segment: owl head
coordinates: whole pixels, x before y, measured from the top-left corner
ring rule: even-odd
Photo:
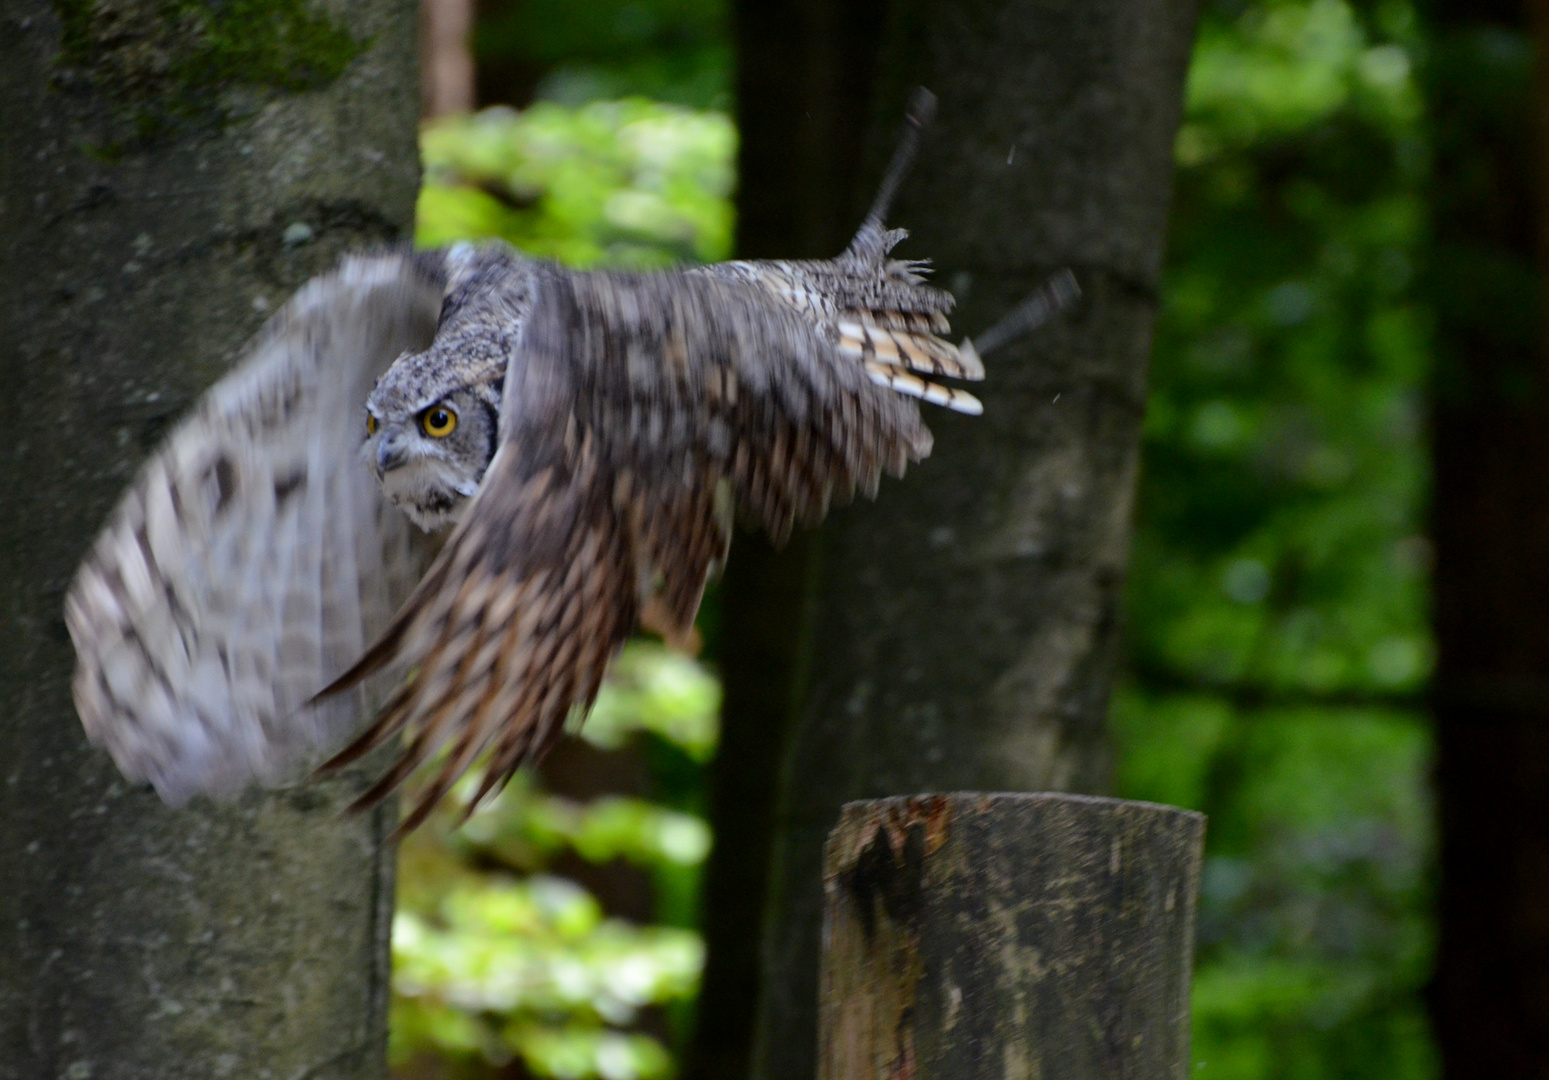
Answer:
[[[380,379],[366,402],[364,457],[387,497],[423,530],[434,531],[455,521],[483,478],[497,445],[499,406],[505,359],[483,364],[476,362],[483,349],[453,348],[456,343],[447,340],[422,353],[403,355]]]
[[[500,243],[479,246],[457,245],[445,252],[446,291],[434,343],[425,352],[404,354],[381,376],[367,401],[365,456],[388,498],[424,530],[436,530],[454,521],[480,484],[497,446],[501,395],[507,363],[520,347],[522,328],[531,310],[540,276],[557,271]]]

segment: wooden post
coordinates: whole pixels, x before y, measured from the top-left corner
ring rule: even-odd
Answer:
[[[1155,804],[1070,795],[965,793],[867,800],[847,803],[825,849],[826,904],[819,1026],[819,1079],[829,1080],[1182,1080],[1187,1073],[1193,919],[1205,822],[1204,815]]]

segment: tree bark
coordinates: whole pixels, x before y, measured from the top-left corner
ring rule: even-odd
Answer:
[[[237,354],[248,335],[306,278],[330,266],[345,249],[382,242],[408,232],[417,185],[414,5],[408,0],[337,0],[315,9],[297,0],[275,0],[253,17],[250,5],[167,5],[145,0],[85,4],[6,0],[0,14],[0,323],[7,433],[0,493],[0,778],[0,1075],[4,1080],[250,1077],[362,1078],[383,1076],[393,871],[383,840],[395,811],[340,817],[360,778],[174,810],[122,780],[105,754],[88,746],[69,698],[73,658],[60,607],[75,565],[157,436]]]
[[[1545,181],[1549,150],[1544,64],[1549,37],[1543,4],[1438,2],[1431,6],[1435,35],[1426,75],[1434,130],[1433,242],[1427,288],[1436,323],[1432,416],[1434,577],[1436,772],[1440,848],[1439,943],[1429,1003],[1446,1076],[1549,1078],[1549,838],[1541,824],[1549,815],[1549,457],[1549,381],[1545,374],[1544,267],[1549,254],[1549,185]],[[1538,87],[1534,86],[1534,30],[1538,38]]]
[[[825,848],[824,885],[826,900],[821,980],[819,1077],[823,1080],[877,1080],[882,1077],[957,1080],[1048,1076],[1069,1080],[1182,1080],[1189,1072],[1189,997],[1194,915],[1205,823],[1201,814],[1153,804],[1067,795],[985,795],[972,793],[869,800],[847,804]]]
[[[885,484],[878,500],[838,513],[821,535],[806,688],[784,762],[752,1076],[785,1080],[811,1075],[813,1067],[822,842],[844,801],[904,792],[961,789],[1102,791],[1109,779],[1103,720],[1113,668],[1149,348],[1171,186],[1172,148],[1196,9],[1190,1],[1054,0],[1023,4],[962,0],[937,5],[898,4],[888,19],[867,138],[868,159],[879,163],[891,147],[910,85],[923,82],[940,96],[938,120],[892,218],[915,231],[898,255],[932,257],[941,281],[961,298],[955,326],[981,330],[1059,267],[1072,266],[1087,295],[1081,306],[1030,338],[991,356],[981,419],[932,412],[935,454],[900,484]]]

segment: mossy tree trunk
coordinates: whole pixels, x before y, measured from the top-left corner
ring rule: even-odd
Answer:
[[[1072,267],[1087,295],[1075,311],[990,359],[981,419],[931,412],[936,451],[902,483],[885,483],[877,502],[840,510],[818,536],[812,563],[761,594],[805,597],[775,609],[807,626],[786,692],[765,691],[757,712],[775,722],[791,714],[776,806],[730,808],[742,770],[766,776],[761,762],[727,756],[716,811],[718,857],[751,868],[772,848],[751,1076],[789,1080],[813,1074],[822,843],[845,800],[950,789],[1103,791],[1108,781],[1104,718],[1115,656],[1148,355],[1171,186],[1172,148],[1195,15],[1192,0],[958,1],[843,7],[872,21],[816,15],[797,3],[797,30],[835,34],[807,52],[784,91],[772,73],[752,114],[786,109],[783,121],[744,127],[743,166],[762,158],[786,190],[744,173],[744,215],[753,183],[766,201],[785,199],[795,222],[816,215],[829,254],[857,220],[893,141],[910,87],[922,83],[940,95],[939,115],[892,220],[914,231],[899,255],[933,258],[938,278],[961,298],[954,326],[981,331],[1057,268]],[[735,563],[725,594],[728,756],[747,721],[733,712],[743,685],[757,686],[757,657],[738,647],[738,621],[768,628],[759,612],[737,612],[740,583]],[[748,34],[758,3],[742,13],[745,56],[782,39]],[[710,977],[731,934],[712,913]],[[837,110],[811,108],[826,74],[838,99]],[[806,208],[807,174],[836,185]],[[855,92],[849,67],[875,73]],[[706,979],[712,1009],[725,991]],[[737,834],[739,820],[764,832]]]
[[[417,178],[413,0],[204,4],[195,0],[5,0],[0,15],[0,333],[8,430],[0,460],[0,1035],[0,1076],[8,1080],[251,1077],[363,1078],[383,1075],[393,861],[382,843],[390,812],[341,818],[355,780],[171,811],[149,790],[126,785],[105,755],[87,745],[69,697],[73,657],[60,609],[74,566],[148,449],[294,288],[349,249],[402,237],[410,227]]]

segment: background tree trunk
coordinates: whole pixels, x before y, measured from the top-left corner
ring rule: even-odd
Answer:
[[[696,1032],[686,1069],[688,1080],[723,1080],[747,1075],[761,971],[759,929],[765,908],[778,776],[795,699],[813,534],[799,532],[779,551],[760,533],[739,534],[720,588],[721,620],[717,658],[724,689],[720,745],[709,775],[709,815],[716,840],[706,871],[702,908],[707,950]],[[885,23],[886,0],[746,0],[735,6],[739,145],[737,255],[748,258],[832,257],[844,248],[858,225],[878,177],[862,175],[866,159],[857,149],[864,143],[876,56]]]
[[[936,452],[902,484],[886,483],[878,501],[839,512],[823,532],[813,579],[808,674],[783,765],[752,1076],[785,1080],[811,1075],[815,1059],[815,1006],[823,839],[846,799],[952,789],[1102,791],[1109,777],[1103,722],[1114,659],[1149,348],[1171,185],[1172,147],[1195,14],[1190,0],[1161,4],[1132,0],[961,1],[894,5],[886,21],[865,139],[862,206],[897,133],[910,86],[922,82],[941,97],[937,122],[892,219],[915,230],[899,255],[932,257],[941,281],[959,295],[958,330],[982,330],[1062,265],[1074,268],[1087,297],[1075,311],[989,361],[985,417],[973,419],[931,410]],[[864,42],[846,56],[866,57]]]
[[[1434,693],[1440,850],[1439,947],[1430,1005],[1446,1076],[1518,1079],[1549,1077],[1549,834],[1549,604],[1549,380],[1545,372],[1544,266],[1549,254],[1549,141],[1543,65],[1549,30],[1541,3],[1529,5],[1441,0],[1430,7],[1436,33],[1427,77],[1436,148],[1429,297],[1437,320],[1432,426],[1435,563],[1433,618],[1438,652]],[[1533,22],[1538,32],[1538,85],[1535,92]]]
[[[474,106],[475,68],[470,42],[474,19],[474,0],[420,0],[419,50],[421,79],[421,115],[426,119],[470,111]]]
[[[4,0],[0,32],[0,326],[7,431],[0,494],[0,865],[0,1073],[7,1080],[250,1077],[365,1078],[383,1075],[393,863],[381,842],[395,811],[340,818],[357,779],[175,810],[122,781],[106,755],[88,747],[70,701],[71,651],[60,606],[76,563],[148,449],[297,285],[349,249],[403,235],[411,224],[417,178],[413,0],[337,0],[316,9],[298,0],[259,5],[166,5],[147,0],[80,3]]]

